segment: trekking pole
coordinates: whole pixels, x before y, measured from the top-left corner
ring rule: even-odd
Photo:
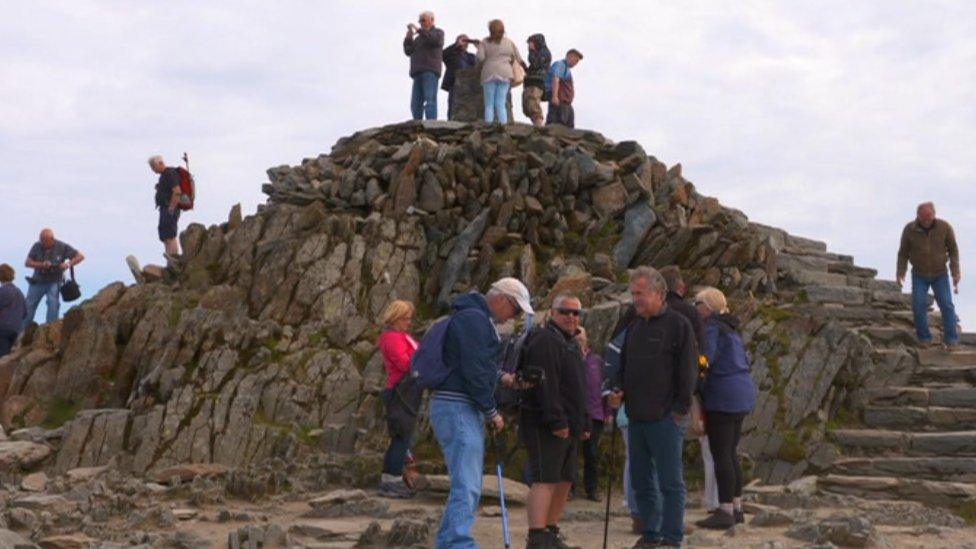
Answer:
[[[607,549],[608,545],[608,537],[610,513],[613,478],[616,439],[618,430],[616,418],[611,419],[612,423],[611,440],[610,457],[608,467],[608,473],[607,496],[605,514],[603,540],[603,549]]]
[[[184,152],[182,158],[183,161],[188,172],[189,172],[189,168],[188,155],[186,152]]]
[[[498,482],[498,487],[503,533],[504,548],[509,549],[511,545],[509,526],[509,520],[505,500],[503,470],[503,461],[505,453],[505,447],[504,442],[498,434],[494,435],[496,455],[496,471]]]

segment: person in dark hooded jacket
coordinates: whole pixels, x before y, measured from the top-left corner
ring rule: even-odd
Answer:
[[[744,343],[738,331],[739,319],[729,312],[724,294],[716,288],[706,288],[696,295],[695,304],[705,321],[705,337],[702,348],[710,365],[702,390],[703,406],[706,412],[706,431],[713,456],[719,495],[719,509],[697,525],[704,528],[726,529],[744,521],[741,499],[742,489],[742,474],[737,450],[744,418],[755,407],[756,389],[750,375],[750,369]]]
[[[544,117],[541,104],[544,98],[546,85],[546,80],[552,60],[551,54],[546,44],[544,34],[533,34],[527,39],[529,54],[529,63],[526,69],[522,99],[523,112],[532,122],[535,126],[540,127],[544,124]]]
[[[456,39],[455,43],[443,50],[443,61],[445,68],[441,89],[448,92],[448,120],[453,120],[455,108],[454,97],[454,90],[457,71],[472,67],[477,63],[475,54],[467,51],[470,44],[478,45],[479,40],[472,40],[466,34],[461,34]]]

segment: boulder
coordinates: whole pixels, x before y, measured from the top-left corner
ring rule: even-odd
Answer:
[[[512,479],[504,478],[504,488],[506,504],[518,504],[523,505],[527,502],[528,492],[528,486]],[[426,478],[428,482],[427,490],[431,492],[442,493],[448,493],[450,489],[450,480],[448,476],[444,475],[427,475]],[[483,479],[482,496],[486,498],[497,500],[499,499],[498,480],[496,476],[489,475],[485,475]]]
[[[51,449],[48,445],[25,441],[21,441],[7,440],[0,443],[0,472],[7,471],[12,471],[18,469],[29,469],[41,462],[51,454]]]

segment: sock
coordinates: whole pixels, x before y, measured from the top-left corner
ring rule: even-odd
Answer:
[[[733,504],[731,503],[720,503],[720,509],[724,512],[728,513],[729,515],[733,514]]]
[[[733,501],[733,506],[735,511],[740,512],[743,510],[741,498],[735,498]]]

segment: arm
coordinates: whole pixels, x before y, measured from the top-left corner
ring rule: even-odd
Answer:
[[[418,29],[417,38],[424,46],[442,48],[444,44],[444,34],[441,29],[433,28],[425,30],[426,29]]]
[[[541,424],[552,431],[568,428],[569,424],[568,419],[560,398],[560,391],[563,380],[559,360],[562,356],[561,350],[547,333],[536,338],[528,350],[526,364],[541,367],[544,371],[545,378],[541,385],[534,389],[539,397],[541,408]]]
[[[673,408],[674,413],[683,416],[690,410],[692,396],[695,386],[698,368],[697,363],[697,352],[690,324],[682,317],[675,334],[679,339],[679,343],[675,358],[675,381],[676,393]]]
[[[182,193],[179,184],[175,184],[172,188],[170,200],[168,206],[168,210],[171,214],[175,212],[180,200]]]
[[[560,82],[560,78],[554,76],[552,79],[552,83],[551,96],[550,103],[554,105],[558,105],[559,101],[558,97]]]
[[[415,44],[412,31],[409,28],[403,42],[403,49],[406,56],[411,56],[415,48]]]
[[[380,346],[385,360],[393,377],[402,377],[409,369],[410,362],[413,352],[413,348],[409,344],[403,334],[392,332],[386,332],[381,337],[381,342]]]
[[[76,251],[72,257],[66,263],[69,268],[82,262],[85,258],[84,253],[83,255],[80,251]]]
[[[954,231],[950,225],[948,228],[946,242],[947,250],[949,258],[950,270],[954,284],[958,285],[961,275],[959,261],[959,251]]]
[[[498,345],[490,320],[474,313],[462,312],[461,317],[452,322],[450,337],[455,340],[459,353],[460,374],[468,395],[474,400],[480,411],[490,418],[498,414],[494,397],[495,386],[498,378],[498,367],[495,362]]]
[[[906,227],[903,231],[897,256],[896,277],[900,285],[903,282],[906,275],[910,244],[909,235],[910,228]]]
[[[486,45],[487,41],[484,40],[478,44],[476,54],[476,62],[481,63],[485,61],[486,55]]]
[[[30,250],[24,265],[28,268],[37,269],[50,267],[49,262],[40,260],[41,254],[40,246],[36,243]]]
[[[719,331],[718,327],[713,325],[708,325],[705,330],[705,334],[703,343],[701,353],[705,355],[709,362],[709,364],[713,364],[717,355]]]

